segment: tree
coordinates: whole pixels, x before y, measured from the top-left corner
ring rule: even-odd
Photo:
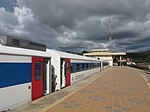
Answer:
[[[82,51],[82,55],[85,53],[90,53],[88,51],[84,50]]]

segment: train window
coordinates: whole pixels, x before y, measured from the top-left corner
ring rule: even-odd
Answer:
[[[90,69],[92,69],[92,63],[90,63]]]
[[[71,71],[69,72],[73,73],[73,67],[74,69],[73,64],[70,64],[70,69]]]
[[[88,69],[92,69],[90,67],[90,62],[88,65]]]
[[[86,70],[86,62],[84,65],[84,70]]]
[[[95,63],[94,66],[95,69],[97,67],[97,63]]]
[[[96,63],[94,63],[94,69],[96,67]]]
[[[88,64],[86,64],[86,69],[88,69]]]
[[[35,78],[36,80],[40,80],[41,78],[41,74],[40,76],[41,72],[41,62],[39,61],[38,60],[35,64]]]
[[[92,67],[90,68],[94,68],[94,63],[92,63]]]
[[[79,71],[80,71],[80,64],[77,64],[76,66],[76,70]]]
[[[91,70],[91,64],[90,62],[89,67]]]
[[[72,73],[77,72],[76,65],[77,64],[73,64],[73,69]]]
[[[82,70],[84,70],[84,64],[82,64]]]

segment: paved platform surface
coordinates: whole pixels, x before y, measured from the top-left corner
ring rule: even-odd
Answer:
[[[70,86],[60,90],[51,94],[45,96],[41,98],[23,105],[16,108],[10,111],[11,112],[42,112],[44,111],[40,111],[44,109],[45,111],[45,107],[48,107],[53,105],[57,102],[58,102],[63,99],[74,93],[74,92],[79,90],[81,88],[89,83],[99,77],[103,74],[108,70],[110,69],[108,68],[104,70],[96,73],[85,79],[80,81],[79,82],[74,84]]]
[[[148,87],[147,83],[141,75],[140,72],[134,71],[136,70],[128,67],[111,67],[106,73],[100,77],[99,77],[89,84],[76,92],[73,93],[66,98],[62,100],[43,109],[42,112],[150,112],[150,90]]]

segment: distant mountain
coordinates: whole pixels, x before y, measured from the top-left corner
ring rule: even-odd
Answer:
[[[139,63],[142,62],[148,62],[149,64],[150,60],[150,50],[146,51],[143,51],[135,53],[128,53],[126,54],[126,58],[130,58],[132,61],[139,62]]]

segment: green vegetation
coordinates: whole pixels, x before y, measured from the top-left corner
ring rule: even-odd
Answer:
[[[146,51],[144,51],[136,53],[127,53],[126,57],[131,59],[133,61],[137,63],[150,64],[150,50]]]

